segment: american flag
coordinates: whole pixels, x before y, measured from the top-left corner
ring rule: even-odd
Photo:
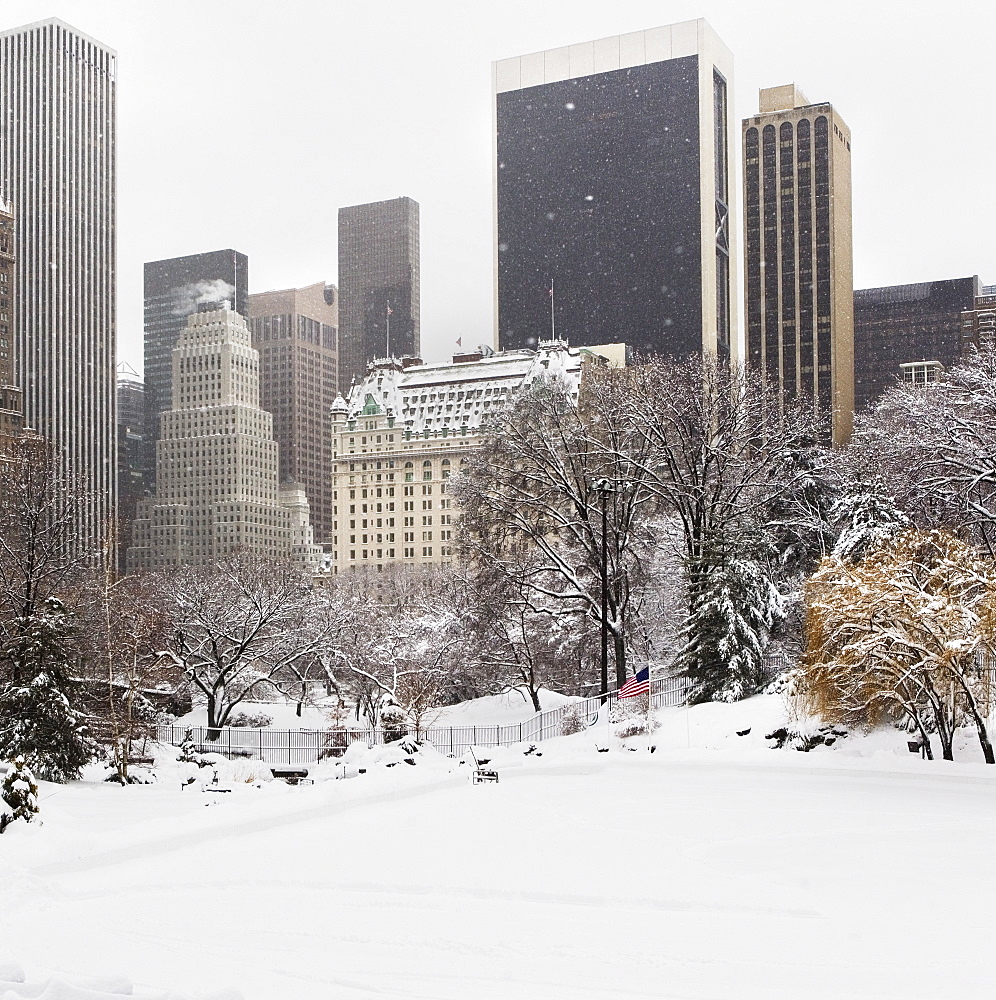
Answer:
[[[627,680],[619,690],[618,697],[620,699],[632,697],[649,693],[650,685],[649,667],[645,667]]]

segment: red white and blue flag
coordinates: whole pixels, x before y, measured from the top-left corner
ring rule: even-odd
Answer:
[[[649,667],[645,667],[627,680],[619,690],[618,697],[620,699],[632,697],[649,693],[650,685]]]

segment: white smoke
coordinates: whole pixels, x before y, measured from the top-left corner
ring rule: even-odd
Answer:
[[[236,288],[222,279],[216,279],[211,281],[201,281],[177,287],[173,291],[173,314],[179,316],[187,316],[197,311],[197,306],[204,303],[220,304],[227,300],[234,304]]]

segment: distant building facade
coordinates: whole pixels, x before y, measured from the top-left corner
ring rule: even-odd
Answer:
[[[549,342],[536,351],[478,352],[455,356],[453,363],[408,365],[394,360],[376,364],[346,399],[337,399],[332,412],[332,430],[335,450],[332,567],[337,574],[358,570],[380,571],[391,563],[412,566],[445,565],[456,559],[455,528],[458,515],[449,492],[449,480],[481,443],[483,420],[506,405],[518,389],[542,376],[559,375],[578,394],[586,364],[624,366],[626,345],[617,344],[587,349],[570,348],[562,342]]]
[[[16,307],[7,322],[13,349],[13,382],[22,392],[24,422],[50,444],[78,493],[75,539],[82,553],[99,552],[115,512],[116,484],[115,376],[116,356],[116,52],[58,19],[53,18],[0,32],[0,192],[12,202],[17,250],[15,268]]]
[[[858,290],[854,294],[855,362],[855,407],[859,411],[873,404],[883,392],[903,378],[902,365],[914,362],[937,362],[946,369],[958,363],[962,353],[963,313],[973,309],[982,287],[978,277],[970,277]]]
[[[236,313],[248,318],[248,257],[233,248],[144,263],[144,374],[146,386],[146,452],[147,474],[150,485],[155,483],[155,446],[159,435],[160,415],[172,407],[172,353],[186,325],[188,317],[204,306],[228,301]]]
[[[336,286],[322,282],[303,288],[249,294],[249,323],[253,346],[259,353],[260,377],[260,406],[273,415],[273,434],[279,445],[279,481],[302,483],[307,495],[316,538],[323,542],[332,529],[332,482],[333,451],[329,414],[337,393],[338,296]]]
[[[125,556],[138,501],[143,498],[148,487],[146,474],[145,435],[145,383],[135,371],[122,362],[118,365],[117,384],[117,423],[118,485],[119,565],[122,570],[125,566]]]
[[[991,346],[996,345],[996,285],[980,286],[975,296],[972,307],[962,312],[962,329],[961,352],[964,356],[985,345]]]
[[[701,351],[740,358],[731,256],[735,251],[736,217],[729,159],[736,142],[731,118],[733,61],[731,53],[703,19],[496,61],[493,66],[496,345],[502,350],[533,348],[542,340],[557,336],[579,346],[622,340],[635,351],[678,356]]]
[[[420,354],[420,223],[418,203],[406,196],[390,200],[340,208],[338,216],[339,318],[340,327],[339,390],[346,393],[352,383],[365,377],[368,363],[377,358],[416,357]]]
[[[823,420],[827,439],[840,446],[850,438],[854,409],[854,342],[850,130],[830,103],[812,104],[793,84],[760,90],[759,114],[743,121],[743,176],[745,211],[745,302],[747,357],[749,364],[768,373],[786,397],[810,399]]]
[[[157,448],[157,473],[155,495],[139,502],[126,562],[129,571],[189,564],[202,565],[238,550],[247,550],[267,558],[295,560],[308,569],[318,569],[322,548],[314,544],[306,496],[300,484],[278,484],[278,445],[272,436],[272,416],[259,407],[259,361],[245,319],[226,305],[190,315],[173,354],[172,407],[161,415],[161,430]]]
[[[23,426],[23,406],[21,389],[14,383],[15,373],[14,355],[15,346],[17,287],[15,261],[16,237],[12,204],[0,197],[0,439],[20,436]]]

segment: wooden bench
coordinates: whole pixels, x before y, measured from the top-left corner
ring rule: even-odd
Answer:
[[[309,769],[301,767],[275,767],[270,769],[274,779],[282,780],[291,785],[306,784],[313,784],[313,779],[309,778]]]

